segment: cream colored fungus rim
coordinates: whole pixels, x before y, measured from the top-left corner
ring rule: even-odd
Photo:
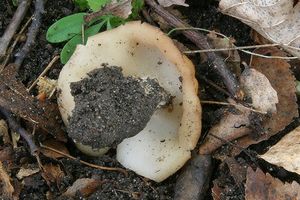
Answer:
[[[58,79],[58,87],[59,91],[58,102],[63,121],[68,125],[68,117],[71,116],[75,104],[70,92],[70,83],[78,81],[86,77],[88,72],[96,68],[100,68],[102,63],[107,63],[111,66],[113,65],[122,67],[124,75],[144,78],[148,77],[157,79],[161,86],[172,95],[174,96],[172,112],[165,108],[156,110],[145,128],[140,133],[133,137],[125,139],[117,148],[117,159],[124,166],[143,176],[159,182],[165,179],[181,168],[191,155],[190,151],[194,148],[200,136],[201,128],[201,108],[199,99],[197,95],[198,89],[198,83],[195,77],[195,70],[191,61],[179,51],[170,38],[157,28],[145,23],[138,21],[134,21],[121,26],[115,29],[97,34],[89,38],[86,45],[78,45],[74,53],[68,62],[63,68]],[[97,155],[97,152],[90,152],[81,148],[85,153]]]

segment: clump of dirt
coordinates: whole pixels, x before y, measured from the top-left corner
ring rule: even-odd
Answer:
[[[171,96],[160,86],[157,80],[148,78],[144,80],[142,79],[129,76],[125,77],[122,72],[122,68],[114,66],[107,67],[105,64],[103,68],[96,69],[90,72],[87,77],[77,82],[71,83],[71,93],[74,97],[75,107],[69,120],[68,130],[69,136],[76,141],[80,141],[82,144],[91,146],[94,148],[101,148],[116,145],[126,138],[131,137],[143,130],[158,106],[162,103],[165,105],[169,101]]]

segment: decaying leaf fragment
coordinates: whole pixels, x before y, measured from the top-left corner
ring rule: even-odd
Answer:
[[[273,88],[277,91],[279,103],[276,106],[277,112],[273,114],[268,118],[263,121],[262,125],[265,132],[259,138],[255,140],[250,136],[245,136],[241,138],[237,141],[237,145],[245,148],[252,144],[255,144],[259,142],[267,139],[276,134],[283,129],[292,122],[295,117],[298,117],[298,108],[296,95],[295,82],[295,78],[292,73],[290,69],[290,65],[284,60],[280,59],[270,59],[253,56],[252,58],[251,67],[262,73],[267,77],[271,84]],[[286,56],[286,54],[275,47],[271,47],[267,48],[263,48],[253,51],[258,54],[276,56]],[[235,155],[239,153],[240,149],[235,148],[233,154]]]
[[[14,188],[11,183],[10,180],[10,178],[3,166],[1,161],[0,164],[0,187],[0,198],[8,199],[12,199],[13,197]]]
[[[285,168],[286,170],[300,174],[300,147],[299,143],[300,133],[300,126],[295,129],[282,138],[277,144],[273,146],[264,154],[260,156],[260,157],[268,162],[281,167]]]
[[[19,171],[16,176],[19,180],[24,179],[22,178],[30,176],[39,172],[41,170],[38,168],[32,168],[34,169],[28,168],[24,168],[22,167]]]
[[[268,111],[269,115],[262,116],[262,117],[259,123],[261,131],[249,129],[248,124],[249,125],[259,118],[256,117],[244,122],[242,126],[238,126],[243,119],[246,120],[249,116],[245,111],[239,110],[244,114],[234,113],[225,114],[221,121],[211,129],[204,144],[200,148],[200,153],[203,154],[210,153],[228,141],[238,138],[237,142],[237,146],[245,148],[252,144],[254,144],[267,139],[279,132],[292,122],[293,119],[298,116],[298,108],[295,91],[295,78],[290,70],[290,65],[285,60],[277,59],[269,59],[253,56],[250,64],[251,68],[256,70],[254,77],[250,78],[254,82],[251,87],[249,83],[241,78],[241,85],[246,86],[247,96],[254,100],[253,108],[263,111]],[[255,51],[258,54],[276,56],[286,56],[286,54],[275,47],[269,48],[262,48]],[[235,155],[239,154],[242,148],[233,148],[231,154]],[[266,81],[260,81],[261,86],[254,86],[258,84],[257,79],[261,79],[263,76]],[[255,92],[251,92],[247,91],[250,88],[259,88],[259,90]],[[275,91],[270,88],[268,91],[265,87],[272,87]],[[255,133],[255,140],[252,134],[249,133]],[[275,105],[276,103],[276,113],[274,113]],[[276,97],[275,92],[277,92],[278,100]],[[263,106],[262,102],[265,102]],[[255,100],[256,96],[258,99]]]
[[[253,115],[258,113],[253,113],[248,109],[239,107],[234,110],[229,108],[229,109],[224,110],[224,114],[222,118],[219,123],[215,125],[211,128],[204,144],[200,148],[200,154],[206,154],[210,153],[219,147],[224,144],[224,141],[231,141],[237,138],[247,135],[253,131],[252,124],[254,124]],[[252,103],[250,105],[254,108],[266,114],[268,112],[272,113],[276,112],[276,105],[278,102],[277,92],[274,89],[265,75],[261,73],[254,69],[249,69],[244,70],[240,77],[240,81],[241,87],[243,87],[247,97],[249,98]]]
[[[220,9],[223,13],[234,17],[240,20],[254,29],[266,38],[272,42],[282,44],[283,48],[295,56],[300,57],[300,49],[299,51],[300,41],[299,33],[300,25],[300,5],[299,1],[293,8],[294,0],[270,0],[266,1],[260,0],[221,0],[219,4]],[[288,45],[292,47],[288,47]]]
[[[247,171],[247,179],[245,187],[245,199],[248,200],[267,200],[274,199],[279,200],[294,199],[292,200],[300,199],[300,186],[297,182],[293,181],[292,183],[284,183],[282,182],[278,179],[274,178],[269,174],[264,174],[259,168],[255,171],[254,172],[250,166]]]
[[[254,69],[245,69],[240,79],[240,82],[244,89],[247,95],[247,96],[251,98],[251,104],[252,106],[260,111],[267,113],[268,112],[275,113],[276,111],[276,105],[278,102],[278,98],[277,93],[272,86],[269,81],[264,74],[261,73]]]
[[[79,193],[85,197],[89,196],[91,194],[101,185],[101,181],[96,179],[90,178],[80,178],[82,179],[77,179],[73,184],[73,185],[69,187],[65,193],[63,194],[64,196],[73,197],[75,196],[78,191]]]
[[[186,6],[187,8],[188,4],[185,3],[185,0],[158,0],[158,2],[161,6],[166,7],[168,7],[173,5],[177,5]]]
[[[42,177],[46,180],[47,184],[50,185],[52,183],[56,183],[57,187],[60,184],[64,175],[64,173],[61,168],[58,164],[54,164],[50,163],[50,164],[43,165]]]

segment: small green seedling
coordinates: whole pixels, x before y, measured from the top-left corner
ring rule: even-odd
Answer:
[[[133,20],[137,18],[139,12],[142,8],[144,4],[142,0],[132,0],[132,12],[130,16],[126,19],[121,18],[110,14],[104,15],[100,17],[93,22],[89,24],[85,24],[84,17],[87,13],[83,12],[70,15],[63,18],[59,20],[53,24],[49,27],[46,36],[47,40],[52,43],[56,43],[67,42],[64,46],[61,52],[60,56],[62,64],[66,64],[69,59],[72,55],[75,49],[78,44],[86,44],[87,38],[97,33],[101,30],[108,30],[119,26],[127,21]],[[75,0],[75,3],[81,10],[88,9],[92,10],[94,12],[99,10],[108,3],[112,0]]]

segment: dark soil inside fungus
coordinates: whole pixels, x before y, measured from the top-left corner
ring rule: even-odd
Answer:
[[[105,67],[91,71],[86,78],[78,82],[71,83],[71,92],[74,97],[75,107],[69,120],[68,132],[70,137],[77,141],[79,141],[83,144],[91,146],[95,148],[110,147],[119,143],[124,139],[135,135],[144,129],[149,120],[156,109],[161,103],[166,104],[171,98],[159,84],[157,80],[148,78],[144,80],[131,77],[125,77],[122,72],[122,68],[114,66],[110,67],[104,66]]]

